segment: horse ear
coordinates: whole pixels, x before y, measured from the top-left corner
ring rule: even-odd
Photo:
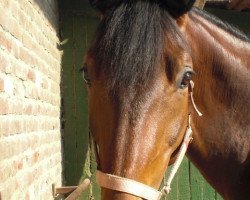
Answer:
[[[165,5],[165,6],[170,13],[173,17],[179,17],[184,14],[188,12],[191,9],[195,2],[195,0],[161,0],[162,4]]]

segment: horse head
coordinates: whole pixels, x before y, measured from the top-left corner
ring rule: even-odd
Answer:
[[[84,71],[84,78],[88,84],[89,96],[89,122],[90,128],[96,148],[98,161],[98,170],[102,173],[137,181],[153,188],[158,189],[168,165],[174,160],[174,156],[183,139],[188,124],[189,104],[189,87],[193,72],[190,51],[182,32],[185,28],[186,13],[191,9],[194,1],[181,1],[167,0],[143,1],[98,0],[90,2],[101,14],[101,20],[97,30],[95,38],[86,56]],[[129,199],[140,199],[140,197],[110,188],[102,187],[102,199],[106,200]]]

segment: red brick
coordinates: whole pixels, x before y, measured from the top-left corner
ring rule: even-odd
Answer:
[[[0,40],[0,44],[3,48],[9,50],[7,51],[11,51],[12,47],[12,44],[9,38],[8,39],[4,32],[0,31],[0,37],[1,35]],[[0,22],[1,25],[1,21]],[[1,17],[0,19],[1,20]]]
[[[32,105],[31,104],[27,104],[24,108],[24,113],[27,115],[29,115],[33,114],[32,109]]]
[[[15,19],[19,21],[22,27],[25,27],[25,24],[27,20],[26,21],[26,17],[23,11],[19,9],[18,11],[17,9],[17,15],[13,17],[17,18]]]
[[[18,170],[24,169],[23,168],[23,164],[24,166],[23,161],[24,160],[19,160],[17,166]]]
[[[14,63],[13,61],[12,67],[12,71],[13,75],[14,75],[20,79],[23,80],[27,80],[28,71],[29,71],[27,66],[22,63],[21,63],[17,61],[15,61]]]
[[[21,47],[20,49],[19,58],[24,62],[30,66],[34,66],[35,60],[34,62],[35,57],[34,59],[33,56],[31,52],[31,51],[28,50],[28,49]]]
[[[3,78],[0,77],[0,92],[3,92],[4,90],[4,82]],[[0,106],[1,106],[1,105],[0,104]]]
[[[2,52],[0,52],[0,71],[7,73],[11,72],[10,71],[9,69],[10,67],[10,63],[9,59],[5,56],[4,56]],[[0,35],[1,37],[1,32]]]
[[[12,105],[13,104],[9,104],[8,100],[6,98],[0,97],[0,115],[4,115],[9,113],[10,108]]]
[[[16,57],[19,58],[19,45],[17,44],[17,40],[13,37],[7,33],[5,33],[1,31],[0,32],[0,45],[5,49],[11,53]],[[13,29],[15,29],[15,25],[13,25]],[[0,23],[1,25],[1,21]]]
[[[43,89],[48,89],[48,84],[49,86],[48,81],[46,78],[42,78],[42,84],[41,85]]]
[[[13,26],[12,24],[12,29],[10,31],[11,33],[17,40],[21,40],[22,38],[22,33],[19,22],[15,19],[14,18],[12,22]],[[17,59],[19,56],[18,52],[19,53],[17,50],[15,57],[16,55]]]
[[[35,71],[30,69],[28,72],[28,79],[32,81],[33,82],[37,81],[36,80],[36,76]]]
[[[38,100],[40,95],[40,90],[38,88],[34,87],[33,87],[31,91],[31,98]]]
[[[15,81],[14,94],[15,96],[24,97],[25,93],[24,87],[22,83],[22,81],[16,81],[18,80]]]
[[[12,120],[9,119],[5,120],[1,120],[0,123],[1,130],[0,131],[0,136],[1,134],[6,136],[14,134],[21,133],[23,132],[23,120],[21,119],[14,119]]]

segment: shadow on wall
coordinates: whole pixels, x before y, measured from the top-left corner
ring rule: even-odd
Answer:
[[[55,29],[58,34],[59,32],[59,15],[58,10],[55,10],[55,8],[58,8],[58,2],[60,1],[54,0],[45,0],[46,2],[45,4],[44,0],[34,0],[39,7],[41,11],[43,11],[44,16],[46,17],[51,26]]]

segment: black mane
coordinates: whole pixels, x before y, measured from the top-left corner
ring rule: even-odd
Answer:
[[[178,43],[182,47],[184,43],[180,32],[172,17],[156,3],[145,1],[131,1],[123,1],[118,7],[110,11],[100,24],[97,31],[97,36],[91,51],[94,52],[96,64],[99,66],[99,70],[104,70],[108,77],[112,90],[121,86],[128,87],[132,85],[145,84],[148,80],[153,78],[157,66],[164,61],[164,49],[167,41],[172,40]]]

